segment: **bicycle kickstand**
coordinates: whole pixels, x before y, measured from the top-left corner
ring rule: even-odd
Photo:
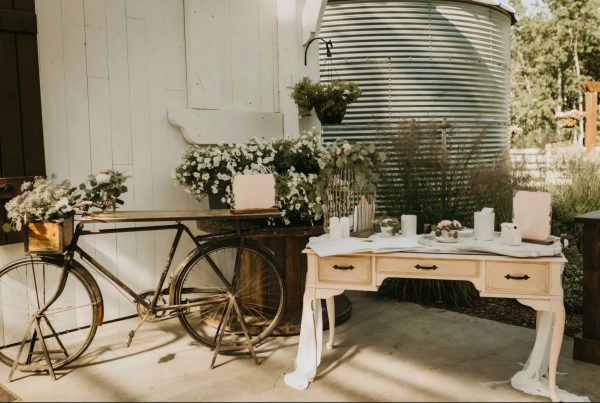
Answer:
[[[142,327],[147,320],[151,312],[147,312],[142,319],[135,329],[130,331],[128,335],[128,339],[125,346],[127,348],[129,348],[137,331]]]

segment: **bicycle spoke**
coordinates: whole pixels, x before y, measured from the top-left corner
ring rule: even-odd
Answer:
[[[34,283],[35,295],[36,293],[36,298],[38,309],[41,309],[40,301],[39,296],[37,282],[37,280],[35,272],[35,268],[32,263],[32,271]]]
[[[93,289],[82,274],[83,267],[79,268],[65,269],[57,258],[56,265],[36,257],[18,261],[5,269],[0,276],[0,290],[2,294],[3,344],[0,348],[0,360],[16,368],[27,370],[41,370],[48,369],[50,372],[73,361],[83,353],[93,338],[97,324],[97,304]],[[52,303],[44,312],[40,312],[50,300]],[[60,281],[65,281],[65,288],[60,288]],[[54,295],[58,289],[60,294]]]
[[[49,309],[45,311],[44,312],[45,315],[54,315],[70,311],[77,309],[86,307],[90,307],[96,305],[95,303],[91,303],[82,305],[74,306],[64,307],[53,309],[55,310]]]
[[[236,241],[231,241],[231,245],[207,247],[207,255],[198,255],[182,272],[182,279],[178,281],[176,299],[182,303],[210,298],[216,294],[234,296],[235,306],[225,303],[196,310],[192,309],[179,318],[193,338],[214,349],[220,341],[223,350],[243,348],[250,336],[252,344],[258,343],[273,330],[283,313],[284,292],[282,280],[272,262],[250,246],[241,247]],[[220,268],[223,275],[232,286],[226,286],[207,261],[208,256]],[[227,310],[231,311],[227,319]]]

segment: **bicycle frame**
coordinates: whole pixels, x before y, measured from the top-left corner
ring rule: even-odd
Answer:
[[[72,242],[65,254],[65,263],[72,259],[76,253],[116,286],[120,288],[133,298],[133,302],[139,304],[155,313],[159,311],[178,310],[183,308],[213,304],[222,300],[217,298],[188,303],[183,305],[167,305],[157,306],[166,279],[171,267],[172,262],[183,233],[187,234],[192,240],[199,251],[204,254],[203,241],[219,239],[229,239],[233,238],[240,239],[240,246],[245,242],[239,223],[237,223],[235,233],[199,236],[194,236],[187,226],[177,220],[176,224],[154,225],[135,227],[113,228],[93,230],[84,230],[84,223],[77,223]],[[153,295],[151,301],[147,301],[117,277],[107,268],[86,252],[78,244],[79,236],[134,232],[153,231],[159,230],[177,230],[171,246],[169,254]],[[224,276],[210,256],[206,253],[206,260],[214,272],[225,285],[227,289],[231,289],[232,285]],[[239,272],[239,259],[236,259],[235,273]],[[59,283],[66,282],[66,270],[62,273],[63,277]],[[64,285],[57,290],[56,296],[60,295]],[[233,281],[236,282],[235,275]],[[226,297],[222,298],[224,302]]]

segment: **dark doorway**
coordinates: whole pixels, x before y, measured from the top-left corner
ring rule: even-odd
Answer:
[[[37,41],[37,25],[34,0],[0,0],[0,224],[6,222],[6,212],[4,208],[6,201],[18,194],[21,184],[24,180],[30,180],[33,176],[45,174],[45,168],[41,106]],[[0,245],[21,241],[20,235],[15,233],[6,234],[0,230]]]

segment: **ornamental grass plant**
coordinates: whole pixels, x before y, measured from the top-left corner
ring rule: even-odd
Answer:
[[[473,212],[486,207],[494,207],[498,229],[500,223],[512,221],[512,203],[513,191],[517,189],[532,189],[530,178],[512,167],[508,154],[503,154],[492,160],[485,157],[482,142],[485,134],[474,134],[468,142],[456,138],[457,127],[446,120],[422,122],[414,120],[406,120],[380,129],[390,139],[386,147],[390,150],[378,192],[382,195],[386,214],[392,217],[399,217],[403,214],[415,214],[418,218],[419,228],[446,220],[457,220],[467,227],[473,227]],[[379,295],[417,302],[446,303],[457,305],[468,305],[478,295],[473,285],[466,282],[451,282],[436,280],[388,279],[379,290]]]

